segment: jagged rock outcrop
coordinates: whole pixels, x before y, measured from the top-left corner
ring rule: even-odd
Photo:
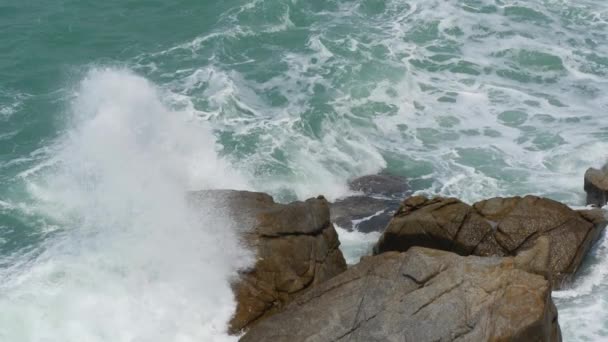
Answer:
[[[548,238],[540,238],[535,247],[515,257],[464,257],[444,251],[415,247],[404,253],[391,252],[362,259],[361,263],[299,296],[281,312],[255,325],[241,338],[241,342],[301,342],[349,341],[353,342],[392,341],[398,342],[465,341],[561,341],[556,309],[551,297],[551,284],[542,273],[536,274],[538,270],[546,269],[550,254]]]
[[[587,195],[586,198],[586,204],[601,207],[605,206],[608,202],[608,164],[600,170],[593,168],[588,169],[585,174],[584,179],[584,189]]]
[[[439,197],[431,199],[420,196],[414,196],[405,200],[382,236],[374,248],[376,254],[391,251],[405,251],[414,246],[422,246],[456,252],[461,255],[495,256],[511,256],[531,246],[539,236],[549,237],[551,260],[548,270],[553,276],[553,284],[557,289],[573,276],[586,254],[597,239],[607,223],[601,210],[590,210],[576,211],[556,201],[533,196],[504,198],[495,198],[479,202],[471,206],[457,199]]]
[[[349,182],[349,188],[354,191],[362,192],[363,195],[350,196],[345,198],[340,199],[330,204],[332,222],[345,229],[350,230],[356,230],[365,233],[379,231],[383,231],[400,205],[401,199],[410,192],[406,178],[383,173],[375,175],[370,175],[361,177],[354,179]]]
[[[241,237],[251,250],[256,253],[256,261],[254,266],[245,272],[233,286],[237,303],[236,312],[230,324],[230,332],[236,333],[278,310],[305,289],[329,279],[346,270],[345,260],[339,248],[340,243],[336,232],[330,221],[328,202],[322,197],[301,202],[282,204],[275,203],[272,197],[266,194],[253,192],[220,190],[199,192],[191,194],[193,203],[212,200],[214,209],[225,210],[235,221]]]

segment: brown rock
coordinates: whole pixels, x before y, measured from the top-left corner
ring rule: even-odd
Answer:
[[[547,199],[533,196],[506,198],[495,198],[479,202],[471,206],[453,198],[439,198],[429,199],[417,196],[405,200],[375,247],[375,253],[382,253],[388,251],[405,251],[414,246],[421,246],[452,251],[461,255],[498,256],[511,256],[529,247],[541,236],[547,236],[549,240],[551,258],[547,272],[553,275],[554,286],[558,288],[571,278],[577,270],[583,258],[596,240],[607,222],[600,210],[586,211],[575,211],[560,203]]]
[[[243,241],[256,252],[256,263],[251,269],[244,272],[238,281],[233,284],[237,303],[236,313],[230,324],[230,333],[236,333],[275,312],[304,290],[328,279],[346,270],[346,263],[340,250],[338,236],[329,218],[329,209],[327,201],[322,197],[289,204],[277,204],[269,195],[251,192],[221,190],[192,193],[193,203],[204,201],[213,201],[214,207],[227,212],[236,222]]]
[[[378,254],[387,251],[405,251],[411,247],[416,246],[435,248],[454,251],[463,255],[471,254],[492,229],[492,225],[474,212],[472,207],[454,198],[438,198],[430,199],[420,196],[416,196],[406,199],[381,237],[375,249]],[[464,224],[472,229],[461,230]]]
[[[561,341],[556,309],[551,297],[551,283],[542,275],[536,274],[536,269],[547,269],[549,243],[547,238],[541,238],[534,248],[515,257],[463,257],[449,252],[415,247],[404,253],[391,252],[362,259],[360,264],[306,292],[291,303],[281,312],[257,324],[241,338],[242,342],[271,341],[275,342],[376,341],[413,341],[417,342],[436,341]]]
[[[608,171],[606,166],[600,170],[591,168],[586,171],[584,178],[584,189],[587,194],[586,201],[586,205],[594,205],[600,207],[602,207],[608,203]]]

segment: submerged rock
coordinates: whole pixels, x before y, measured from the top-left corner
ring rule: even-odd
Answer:
[[[354,179],[349,182],[349,186],[351,190],[360,192],[364,195],[352,196],[340,199],[330,204],[331,210],[331,220],[342,228],[349,230],[356,230],[364,233],[375,232],[382,232],[390,221],[396,210],[399,206],[402,198],[410,191],[406,179],[402,177],[382,173],[377,175],[369,175]]]
[[[385,173],[381,173],[376,175],[368,175],[353,179],[354,180],[349,181],[349,188],[354,191],[359,191],[367,195],[372,195],[388,197],[393,197],[400,196],[409,191],[409,187],[406,178]]]
[[[405,251],[414,246],[420,246],[452,251],[462,255],[495,256],[511,256],[531,246],[541,236],[549,237],[550,248],[550,262],[547,272],[552,274],[554,287],[559,288],[574,275],[584,257],[605,227],[607,222],[601,210],[590,210],[576,211],[556,201],[533,196],[504,198],[495,198],[479,202],[471,206],[453,198],[436,198],[430,199],[420,196],[413,196],[404,201],[373,250],[377,254],[389,251]]]
[[[400,205],[400,201],[395,199],[389,199],[377,198],[366,196],[353,196],[340,199],[335,202],[330,204],[331,212],[331,220],[340,227],[349,230],[356,230],[365,233],[379,231],[383,231]]]
[[[266,194],[253,192],[220,190],[192,193],[193,201],[213,201],[215,207],[224,208],[235,222],[243,240],[256,254],[257,258],[254,266],[243,273],[234,286],[237,305],[236,312],[230,324],[230,332],[236,333],[275,312],[307,288],[322,282],[346,270],[346,262],[339,248],[340,243],[336,232],[330,220],[328,202],[322,197],[301,202],[282,204],[275,203],[272,197]]]
[[[605,206],[608,202],[608,172],[607,165],[600,170],[592,168],[588,169],[585,174],[584,179],[584,189],[587,195],[586,198],[586,204],[601,207]]]
[[[463,257],[449,252],[416,247],[410,249],[405,253],[392,252],[362,259],[361,263],[299,296],[281,312],[255,325],[241,338],[241,342],[275,341],[279,342],[324,341],[414,341],[418,342],[445,341],[562,341],[556,309],[551,297],[551,284],[543,274],[537,274],[537,269],[547,269],[549,241],[542,237],[535,248],[515,257]]]

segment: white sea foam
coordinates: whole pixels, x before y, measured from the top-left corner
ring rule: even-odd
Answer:
[[[190,106],[219,130],[232,133],[234,139],[249,140],[250,155],[235,157],[239,168],[253,179],[257,188],[275,192],[290,189],[299,197],[324,193],[330,197],[340,196],[344,190],[344,179],[376,171],[388,165],[384,160],[386,152],[431,162],[434,182],[426,192],[457,195],[463,190],[465,199],[472,201],[491,195],[516,195],[523,191],[551,196],[576,205],[581,196],[572,195],[587,159],[578,152],[598,140],[594,134],[603,134],[600,115],[608,106],[601,94],[608,87],[601,77],[589,71],[593,62],[586,57],[598,51],[608,52],[602,44],[586,44],[588,30],[600,32],[608,11],[604,4],[561,1],[543,2],[507,1],[497,5],[494,1],[455,2],[421,1],[385,1],[382,10],[372,16],[363,15],[367,2],[347,2],[318,11],[306,11],[300,2],[279,1],[268,7],[258,0],[242,3],[220,15],[216,30],[161,52],[165,55],[180,49],[213,56],[204,67],[190,69],[167,86],[185,96],[181,102],[205,98],[206,106]],[[309,30],[306,50],[279,46],[271,59],[282,71],[262,81],[234,69],[233,65],[267,63],[245,53],[231,56],[230,62],[215,63],[223,52],[212,48],[211,39],[229,39],[230,45],[251,35],[264,36],[274,24],[281,30]],[[321,127],[312,132],[303,128],[313,108],[311,99],[320,95],[326,92],[331,99],[323,109]],[[471,156],[460,157],[462,148],[478,148],[481,152],[494,154],[493,161],[471,161]],[[527,117],[521,122],[511,126],[499,116],[509,110],[521,111]],[[395,108],[395,112],[383,113],[368,109],[362,114],[354,114],[374,102]],[[310,27],[294,27],[291,12],[305,14],[312,23]],[[281,106],[270,105],[264,96],[276,91],[289,101]],[[540,59],[547,57],[557,64],[547,69]],[[520,18],[513,8],[518,8],[532,18]],[[375,65],[377,73],[366,73],[364,67]],[[518,81],[506,72],[522,72]],[[560,32],[564,39],[552,39],[553,32]],[[519,54],[542,52],[527,59]],[[264,23],[250,19],[260,16],[268,18]],[[561,157],[571,159],[570,167],[561,162]],[[547,185],[552,180],[558,180],[560,187]],[[290,170],[279,175],[268,170]],[[582,120],[572,125],[568,120],[578,118]],[[468,69],[458,68],[458,63],[469,65]],[[342,31],[348,25],[359,29]],[[145,64],[147,58],[143,57],[136,62]],[[426,69],[415,62],[426,62]],[[353,55],[343,54],[346,47]],[[387,54],[376,54],[384,48]],[[284,158],[275,157],[280,151]]]
[[[0,270],[0,340],[20,342],[64,341],[68,342],[135,341],[227,341],[236,339],[225,334],[226,325],[234,309],[234,301],[229,282],[239,267],[247,266],[249,255],[233,235],[230,218],[214,208],[191,208],[184,198],[187,190],[223,187],[244,188],[248,185],[217,156],[215,142],[210,132],[186,112],[173,112],[162,105],[157,88],[144,79],[124,70],[99,69],[90,72],[80,85],[72,108],[74,115],[73,127],[58,145],[54,154],[58,161],[42,180],[32,180],[32,189],[39,200],[38,209],[44,211],[47,218],[59,224],[63,229],[49,237],[40,249],[25,255],[12,256],[11,266]]]
[[[340,227],[335,225],[341,244],[341,249],[348,265],[352,265],[357,264],[362,256],[366,256],[371,255],[373,246],[378,240],[381,234],[377,232],[363,233],[356,231],[349,231]]]
[[[10,91],[4,90],[0,88],[0,120],[7,120],[15,113],[21,108],[24,102],[30,95],[22,93],[17,93]]]

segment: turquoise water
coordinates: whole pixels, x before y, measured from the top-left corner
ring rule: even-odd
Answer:
[[[600,0],[461,0],[346,0],[118,1],[1,1],[0,6],[0,312],[0,341],[191,341],[232,339],[222,334],[233,304],[227,279],[250,260],[229,232],[230,219],[212,210],[204,216],[193,212],[181,198],[184,190],[227,187],[267,191],[284,201],[323,194],[332,199],[347,194],[346,179],[383,170],[408,177],[414,191],[454,196],[470,202],[488,197],[534,193],[579,206],[583,204],[582,175],[587,167],[604,164],[608,142],[608,97],[608,3]],[[605,287],[606,242],[602,240],[574,289],[556,294],[565,341],[600,341],[608,335],[608,291]],[[347,248],[357,250],[355,235],[349,237]]]

